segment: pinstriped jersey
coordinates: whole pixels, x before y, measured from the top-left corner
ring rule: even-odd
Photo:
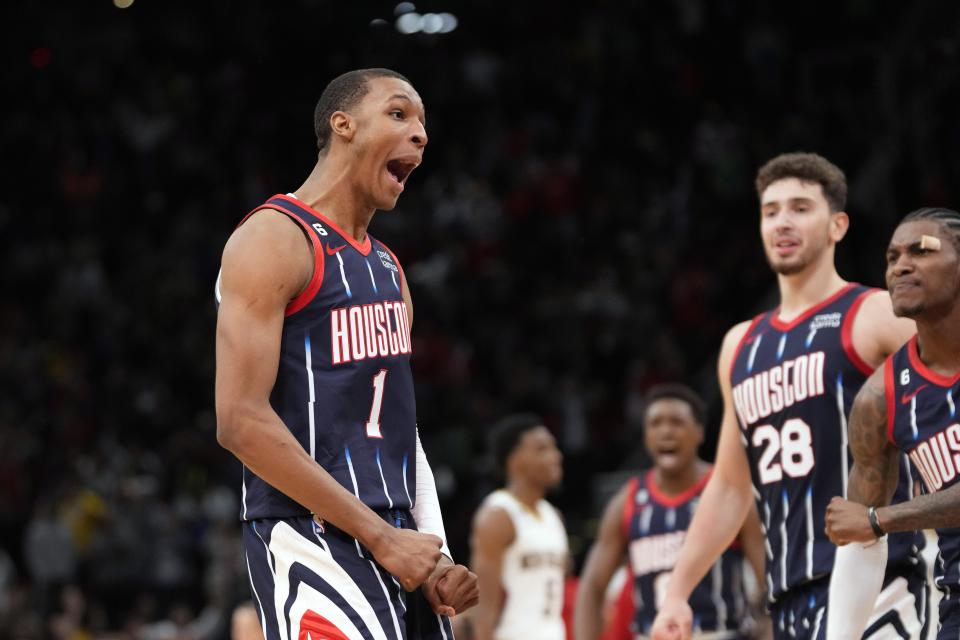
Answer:
[[[300,225],[311,244],[315,260],[313,277],[303,292],[288,305],[282,330],[279,367],[269,403],[302,447],[343,486],[374,510],[412,508],[415,488],[415,402],[410,360],[412,349],[407,308],[401,294],[403,271],[393,253],[382,243],[369,236],[361,244],[320,213],[291,196],[277,195],[253,212],[267,208],[279,210]],[[242,493],[242,519],[248,520],[306,515],[310,512],[244,467]]]
[[[631,480],[625,503],[622,524],[628,545],[629,569],[633,585],[634,610],[633,633],[648,636],[700,496],[709,478],[709,472],[684,493],[674,496],[665,495],[657,486],[652,470]],[[733,546],[724,551],[711,570],[694,589],[689,599],[694,618],[693,633],[738,630],[745,621],[746,608],[742,577],[743,556],[736,541]]]
[[[958,395],[960,391],[960,374],[950,377],[943,376],[929,369],[919,358],[916,336],[885,361],[885,391],[887,407],[887,434],[891,442],[908,455],[922,480],[925,491],[929,493],[944,490],[960,482],[960,418],[957,414]],[[940,552],[934,568],[936,586],[945,593],[941,613],[947,605],[955,614],[960,606],[960,528],[937,529]]]
[[[847,418],[856,394],[873,369],[857,355],[852,342],[852,324],[861,302],[875,290],[852,283],[788,323],[778,320],[778,308],[756,316],[737,348],[731,367],[731,382],[734,405],[751,468],[756,501],[766,539],[768,595],[773,602],[793,588],[829,574],[833,567],[835,547],[824,533],[824,515],[831,497],[844,496],[851,462],[847,440]],[[890,536],[888,571],[923,570],[918,551],[923,543],[920,534],[907,533]],[[900,502],[912,494],[912,476],[905,458],[901,462],[901,480],[895,500]]]

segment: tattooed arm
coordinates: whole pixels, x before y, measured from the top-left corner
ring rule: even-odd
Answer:
[[[960,527],[960,484],[935,493],[922,495],[905,502],[877,509],[877,514],[881,528],[888,533],[931,528],[943,528]]]
[[[897,484],[899,471],[898,451],[886,438],[887,412],[884,391],[883,367],[879,367],[863,386],[855,399],[849,422],[849,446],[854,459],[848,482],[848,500],[838,497],[833,498],[827,509],[825,521],[827,534],[836,545],[843,545],[853,542],[873,542],[876,538],[867,515],[867,506],[880,507],[888,505]]]

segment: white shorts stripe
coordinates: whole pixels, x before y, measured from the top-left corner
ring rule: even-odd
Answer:
[[[279,621],[287,621],[283,610],[290,595],[291,569],[294,564],[300,564],[324,578],[360,617],[375,640],[389,640],[375,611],[358,585],[332,555],[298,533],[288,524],[281,521],[273,527],[269,549],[274,555],[276,566],[276,575],[281,579],[275,580],[274,599]],[[353,640],[360,640],[363,636],[345,612],[328,598],[306,583],[300,582],[297,586],[296,595],[290,610],[291,636],[296,639],[299,635],[299,623],[307,609],[312,610],[326,618]],[[286,637],[285,631],[280,637]]]

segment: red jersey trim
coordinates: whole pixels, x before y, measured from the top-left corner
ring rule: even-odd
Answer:
[[[390,255],[398,268],[401,279],[401,286],[405,279],[405,273],[403,268],[400,262],[395,254],[382,240],[377,240]]]
[[[773,310],[770,321],[772,326],[777,330],[785,332],[791,330],[811,316],[837,300],[859,284],[856,283],[849,283],[843,287],[832,295],[824,300],[812,306],[795,318],[788,322],[781,321],[778,316],[780,308],[779,306]]]
[[[751,335],[752,332],[766,314],[768,312],[764,312],[754,317],[743,336],[741,338],[736,347],[731,360],[729,374],[732,383],[732,379],[735,366],[743,347]]]
[[[267,209],[279,212],[289,217],[303,228],[312,245],[314,256],[314,263],[313,274],[305,289],[288,303],[285,309],[284,317],[289,317],[304,308],[316,295],[321,288],[325,269],[325,259],[323,253],[323,248],[316,231],[295,212],[276,204],[265,203],[254,209],[243,218],[237,226],[241,226],[256,212]]]
[[[305,203],[295,198],[282,194],[278,194],[269,199],[271,200],[278,198],[286,201],[296,206],[303,208],[329,226],[339,234],[353,247],[364,256],[370,255],[371,247],[371,240],[368,233],[364,239],[363,243],[358,242],[352,235],[346,232],[334,222]]]
[[[674,508],[684,504],[701,492],[707,483],[712,473],[712,466],[703,476],[688,489],[676,495],[668,495],[662,492],[656,484],[654,477],[654,469],[649,470],[646,479],[646,483],[652,499],[662,506],[669,508]]]
[[[640,477],[634,477],[629,480],[626,499],[621,518],[621,527],[625,542],[630,540],[630,523],[636,511],[636,495],[640,482]]]
[[[945,376],[935,372],[925,365],[920,358],[917,345],[918,341],[918,336],[914,335],[908,343],[908,355],[911,366],[926,379],[939,386],[949,388],[956,384],[960,379],[960,371],[952,376]]]
[[[853,326],[857,312],[866,298],[879,290],[871,288],[859,295],[853,303],[844,318],[841,330],[841,341],[845,352],[852,363],[863,373],[867,376],[871,375],[874,370],[857,352],[853,343]]]
[[[886,401],[887,421],[887,439],[895,446],[897,446],[894,436],[895,413],[896,407],[896,394],[894,381],[893,360],[893,354],[884,361],[884,392]]]
[[[285,310],[285,317],[291,316],[305,307],[311,302],[321,288],[325,269],[325,260],[323,247],[315,230],[304,220],[292,211],[284,210],[283,212],[301,225],[311,239],[314,253],[314,265],[313,274],[306,288],[288,304]]]

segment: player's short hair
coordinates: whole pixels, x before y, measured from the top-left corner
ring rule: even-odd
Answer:
[[[492,448],[496,467],[500,472],[505,473],[507,460],[517,447],[524,434],[536,428],[544,425],[543,419],[535,413],[516,413],[508,416],[497,422],[492,431]]]
[[[386,77],[395,78],[410,83],[408,79],[400,73],[384,68],[371,68],[349,71],[333,79],[325,88],[315,108],[314,117],[314,125],[317,141],[317,148],[322,152],[327,148],[332,134],[332,130],[329,123],[331,115],[337,111],[348,111],[359,103],[369,91],[368,81],[375,78]]]
[[[847,184],[845,174],[841,169],[819,154],[807,152],[794,152],[779,155],[771,159],[758,170],[755,183],[758,198],[773,183],[781,179],[794,178],[807,182],[815,182],[820,184],[826,200],[833,212],[843,211],[846,205],[847,193]]]
[[[932,220],[937,222],[949,232],[955,247],[960,253],[960,213],[951,209],[935,207],[925,207],[913,211],[909,213],[901,220],[900,224],[916,220]]]
[[[688,404],[695,422],[702,427],[706,424],[706,405],[700,396],[688,386],[677,383],[666,383],[653,386],[646,393],[643,399],[643,419],[645,424],[649,408],[657,401],[667,399],[674,399],[682,401]]]

